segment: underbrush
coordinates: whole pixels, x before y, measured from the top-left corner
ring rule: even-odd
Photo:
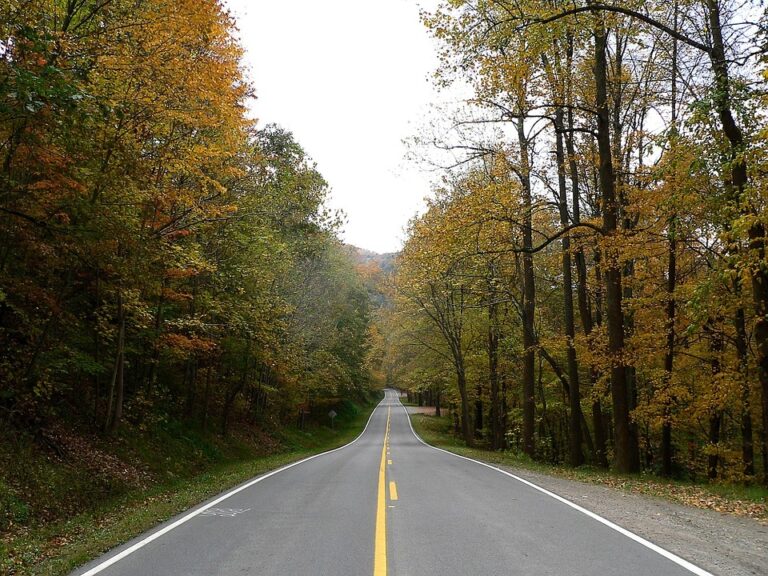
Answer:
[[[254,426],[233,426],[232,434],[226,437],[172,420],[164,421],[151,431],[138,429],[126,424],[114,438],[103,438],[59,423],[34,436],[18,430],[0,427],[0,574],[66,574],[77,566],[186,509],[247,479],[304,457],[345,444],[360,433],[376,402],[343,402],[333,405],[337,415],[334,423],[310,420],[304,430],[287,427],[268,432]]]

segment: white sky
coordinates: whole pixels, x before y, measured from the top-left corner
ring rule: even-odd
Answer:
[[[224,0],[237,20],[242,43],[247,52],[246,61],[258,98],[252,108],[261,125],[274,122],[292,131],[297,140],[317,163],[318,168],[332,188],[331,208],[341,208],[348,216],[343,237],[348,243],[379,252],[399,251],[406,222],[423,206],[423,199],[430,191],[430,175],[403,159],[407,149],[401,140],[415,134],[431,103],[439,99],[428,77],[436,66],[435,44],[419,20],[417,0]],[[427,0],[428,7],[436,2]]]

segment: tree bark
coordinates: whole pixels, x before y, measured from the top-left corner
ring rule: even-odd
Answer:
[[[705,332],[709,335],[709,345],[711,357],[710,362],[711,374],[714,383],[722,370],[721,357],[724,347],[724,337],[721,331],[719,331],[718,324],[715,320],[710,319],[704,327]],[[718,405],[710,406],[708,438],[711,449],[717,450],[720,438],[720,430],[722,419],[722,408]],[[718,472],[718,468],[719,458],[717,453],[711,453],[708,457],[707,474],[709,479],[716,479]],[[717,397],[714,402],[718,402]]]
[[[742,403],[741,418],[742,453],[743,472],[747,476],[755,475],[754,460],[754,452],[753,429],[751,412],[750,387],[748,368],[748,350],[745,312],[743,307],[739,306],[736,312],[735,321],[735,342],[739,367],[739,373],[742,387],[741,394]],[[740,280],[737,281],[740,288]]]
[[[575,261],[577,273],[577,299],[580,319],[584,333],[587,337],[592,333],[594,325],[588,293],[588,277],[586,259],[583,248],[579,246],[575,254]],[[580,205],[581,201],[580,180],[574,142],[574,122],[573,111],[570,107],[567,112],[568,128],[565,137],[565,141],[571,184],[573,219],[574,224],[580,223]],[[593,451],[594,460],[602,467],[608,467],[605,435],[601,403],[599,398],[595,397],[592,402],[592,418],[595,437]],[[593,391],[599,379],[599,373],[593,366],[589,366],[590,384]],[[568,37],[568,64],[570,69],[573,51],[573,39]],[[570,81],[568,87],[568,102],[572,101]]]
[[[469,402],[467,390],[466,374],[463,365],[459,366],[457,364],[456,368],[458,385],[461,402],[461,426],[463,439],[468,446],[472,446],[474,441],[470,419],[469,408]]]
[[[482,438],[484,423],[484,406],[482,396],[482,386],[479,382],[476,387],[475,403],[475,407],[474,428],[476,437]]]
[[[597,14],[594,34],[595,49],[594,75],[596,88],[597,136],[599,159],[599,179],[602,196],[603,234],[606,240],[605,259],[606,315],[609,352],[611,356],[611,392],[615,433],[614,451],[616,471],[623,473],[639,472],[639,457],[633,447],[631,423],[629,411],[629,391],[627,383],[627,367],[624,348],[624,316],[622,308],[622,282],[619,256],[615,243],[617,237],[619,208],[615,188],[615,178],[612,159],[610,115],[607,96],[607,36],[602,16]]]
[[[724,133],[730,144],[730,185],[733,190],[733,199],[743,212],[754,213],[754,208],[741,206],[748,182],[748,172],[744,154],[744,139],[743,134],[735,119],[732,109],[730,78],[721,22],[720,3],[716,0],[704,0],[707,9],[712,43],[709,55],[714,74],[716,87],[714,100]],[[749,249],[756,254],[757,264],[753,264],[750,271],[755,319],[753,334],[762,400],[762,421],[763,429],[762,448],[764,467],[764,483],[768,486],[768,436],[765,432],[768,428],[768,267],[765,260],[765,227],[758,217],[748,228]]]
[[[581,419],[581,400],[578,364],[574,342],[575,336],[575,327],[573,297],[573,285],[571,261],[571,246],[569,234],[562,237],[562,261],[563,283],[564,317],[564,329],[566,344],[568,377],[569,383],[569,464],[574,467],[580,466],[585,461],[582,450]],[[558,203],[561,226],[567,227],[569,223],[565,166],[565,154],[563,136],[565,125],[563,108],[557,108],[555,112],[556,142],[556,157],[558,168],[558,190],[559,194]]]
[[[115,360],[110,387],[110,391],[106,411],[104,426],[104,432],[109,434],[113,433],[117,430],[122,413],[122,408],[124,396],[124,352],[125,330],[125,315],[124,311],[122,293],[118,290],[117,300],[118,334]]]
[[[709,416],[709,430],[708,439],[712,448],[717,449],[720,439],[720,430],[722,418],[722,413],[718,410]],[[718,469],[719,457],[717,453],[709,453],[708,458],[707,475],[710,480],[716,479],[718,475]]]
[[[520,156],[520,174],[523,196],[523,300],[522,313],[524,358],[522,391],[523,395],[523,452],[531,457],[535,457],[535,349],[537,342],[535,331],[535,284],[532,249],[532,194],[530,176],[530,166],[528,142],[525,133],[524,122],[521,117],[517,123],[517,131]]]
[[[661,448],[662,464],[662,475],[669,478],[672,474],[672,427],[671,422],[669,388],[672,384],[675,347],[675,324],[676,308],[675,291],[677,279],[676,254],[677,247],[676,236],[676,215],[672,215],[669,222],[668,245],[667,296],[666,315],[666,346],[664,366],[665,373],[664,382],[666,389],[662,429],[662,444]]]
[[[498,305],[495,301],[496,297],[491,280],[489,290],[488,321],[488,346],[490,406],[490,425],[491,449],[496,450],[503,448],[503,436],[499,388],[498,361],[498,347],[499,343],[498,324]]]

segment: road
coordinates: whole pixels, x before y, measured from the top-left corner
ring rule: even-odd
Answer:
[[[705,576],[709,573],[558,497],[499,470],[426,446],[413,432],[406,412],[394,391],[387,391],[360,437],[351,444],[257,478],[162,525],[72,573],[79,576],[254,575],[438,576],[466,575],[651,576]]]

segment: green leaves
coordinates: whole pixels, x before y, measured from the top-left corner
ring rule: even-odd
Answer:
[[[34,0],[0,8],[0,239],[0,378],[13,392],[8,401],[9,411],[23,405],[30,420],[62,402],[100,425],[121,415],[123,401],[133,422],[163,411],[200,420],[255,409],[283,417],[306,386],[329,392],[359,392],[367,383],[364,361],[368,329],[367,295],[335,236],[341,218],[325,206],[329,186],[292,134],[274,124],[257,130],[244,111],[253,90],[244,78],[231,18],[216,0],[53,2]]]

